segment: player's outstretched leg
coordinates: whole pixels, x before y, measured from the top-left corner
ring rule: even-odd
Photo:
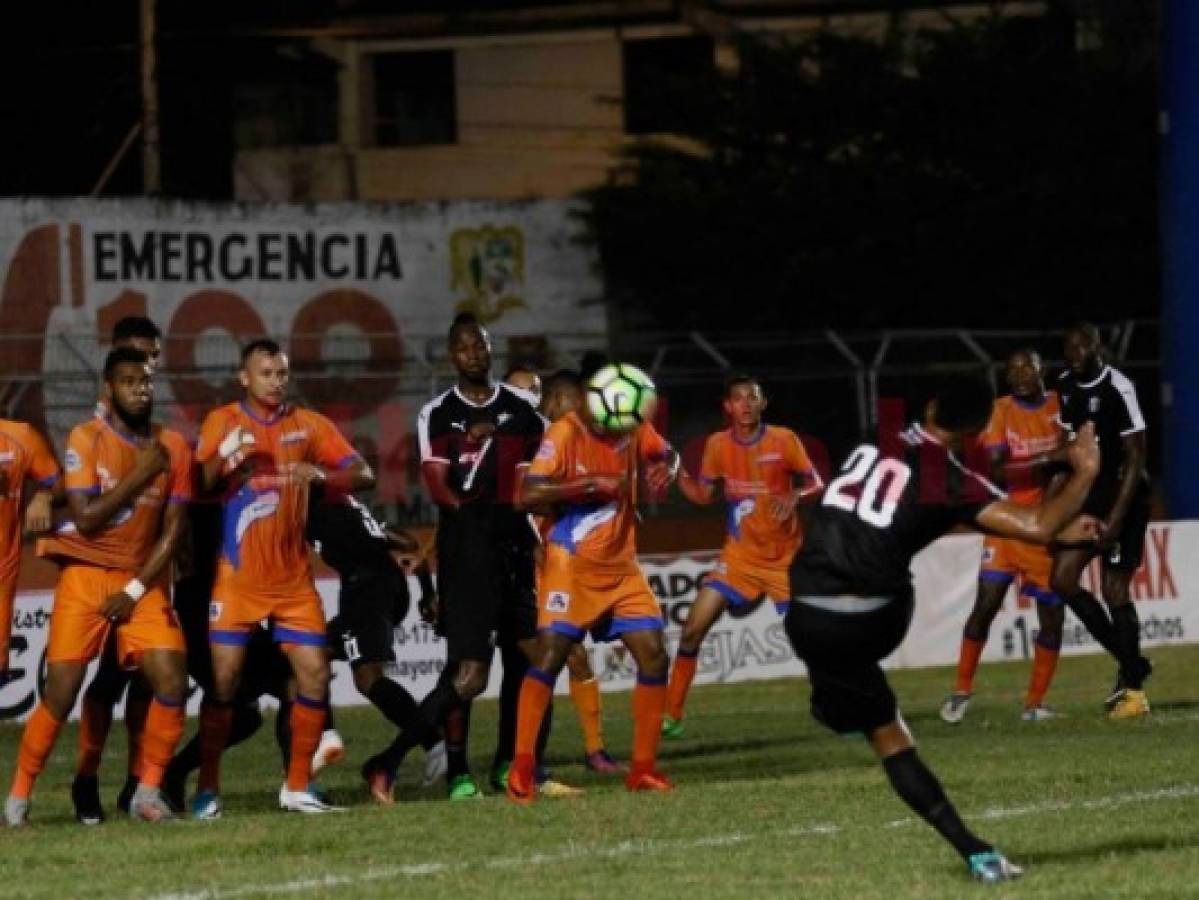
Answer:
[[[182,651],[151,649],[144,652],[141,665],[142,671],[153,692],[141,733],[142,756],[137,785],[130,800],[128,813],[131,817],[148,822],[160,822],[174,818],[173,812],[161,790],[164,775],[183,731],[187,680],[185,656]]]
[[[624,633],[621,638],[638,664],[638,673],[633,695],[633,747],[626,787],[633,791],[673,791],[673,782],[657,769],[657,753],[662,731],[662,721],[666,704],[669,658],[666,652],[661,626]]]
[[[85,670],[82,664],[74,662],[49,663],[42,699],[35,708],[23,731],[14,778],[5,804],[5,822],[10,827],[26,826],[35,781],[44,769],[59,734],[81,688]]]
[[[189,775],[201,766],[201,737],[198,732],[172,759],[163,777],[162,790],[173,810],[180,814],[185,808],[186,781]],[[264,720],[255,701],[248,703],[240,703],[233,707],[232,722],[226,750],[245,741],[259,730]]]
[[[963,720],[973,693],[973,683],[991,625],[1002,603],[1013,578],[1009,574],[984,570],[980,574],[975,602],[964,626],[960,648],[955,687],[940,709],[940,717],[949,724],[958,724]]]
[[[546,629],[539,633],[531,657],[532,661],[527,670],[521,689],[518,706],[515,753],[507,782],[507,795],[512,801],[522,804],[532,804],[536,796],[536,752],[544,718],[551,701],[554,685],[575,642],[569,636]]]
[[[1034,657],[1022,717],[1024,721],[1043,721],[1059,715],[1045,705],[1044,701],[1058,664],[1064,624],[1064,604],[1055,594],[1037,598],[1039,629],[1034,645]]]
[[[684,623],[669,681],[666,710],[662,722],[663,736],[672,739],[681,738],[684,733],[683,720],[685,703],[697,669],[698,655],[704,639],[728,604],[726,597],[718,589],[706,584],[700,591]]]
[[[1132,571],[1105,569],[1103,576],[1103,594],[1111,614],[1120,663],[1120,679],[1124,692],[1112,706],[1108,717],[1116,720],[1142,717],[1150,713],[1150,707],[1144,688],[1144,683],[1153,668],[1141,654],[1140,645],[1140,623],[1130,592]]]

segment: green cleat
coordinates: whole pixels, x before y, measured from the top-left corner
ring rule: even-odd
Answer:
[[[462,774],[451,779],[448,786],[450,801],[457,801],[481,799],[483,795],[469,774]]]
[[[1013,864],[997,850],[992,850],[971,855],[968,861],[969,868],[974,879],[986,884],[994,884],[1017,879],[1023,875],[1023,869]]]
[[[670,740],[675,740],[680,739],[684,736],[685,730],[682,719],[675,719],[665,716],[662,721],[662,725],[661,732],[663,737]]]
[[[493,789],[500,793],[507,793],[509,771],[511,767],[511,762],[505,761],[492,768],[489,778],[490,783]]]

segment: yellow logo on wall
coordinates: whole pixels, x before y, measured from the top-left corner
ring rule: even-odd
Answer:
[[[456,311],[473,313],[481,323],[490,323],[502,317],[508,310],[528,307],[519,294],[524,286],[524,237],[520,228],[513,226],[502,228],[483,226],[479,228],[460,228],[450,234],[451,289],[468,293],[456,306]]]

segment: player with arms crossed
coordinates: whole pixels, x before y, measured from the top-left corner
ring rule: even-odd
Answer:
[[[1042,721],[1055,715],[1043,702],[1057,665],[1063,633],[1064,610],[1061,598],[1050,587],[1052,557],[1047,547],[989,535],[985,540],[975,602],[963,630],[955,688],[940,710],[941,719],[953,725],[962,722],[973,694],[973,682],[991,626],[1013,581],[1019,576],[1021,593],[1035,600],[1040,629],[1034,643],[1034,660],[1022,715],[1024,721]],[[993,481],[1007,488],[1011,502],[1033,507],[1042,501],[1048,464],[1054,460],[1062,441],[1058,396],[1044,387],[1044,366],[1037,350],[1023,349],[1012,353],[1007,362],[1007,380],[1012,394],[998,398],[982,440],[990,456]]]
[[[274,639],[282,645],[296,680],[296,694],[290,715],[291,747],[286,779],[278,794],[281,809],[318,814],[332,810],[310,787],[312,761],[325,727],[329,676],[324,609],[315,588],[305,536],[310,486],[320,482],[327,495],[346,494],[373,486],[373,472],[326,417],[288,404],[289,362],[277,343],[261,338],[243,348],[239,378],[245,398],[211,412],[203,422],[197,453],[205,492],[220,488],[224,503],[222,546],[209,617],[213,688],[201,707],[201,763],[198,790],[191,809],[194,818],[209,819],[221,816],[219,766],[232,726],[234,704],[251,634],[263,618],[272,621]]]
[[[1017,877],[1022,871],[965,826],[937,779],[920,758],[879,662],[899,647],[911,622],[914,602],[910,561],[916,553],[960,524],[1030,542],[1094,539],[1097,523],[1086,516],[1066,527],[1080,511],[1100,465],[1092,425],[1083,426],[1066,453],[1073,470],[1058,492],[1034,507],[1012,503],[983,476],[964,466],[957,457],[967,439],[985,428],[994,398],[987,384],[963,377],[948,384],[926,407],[922,424],[914,424],[885,449],[865,443],[854,450],[827,487],[821,504],[806,515],[804,543],[791,565],[793,599],[784,623],[792,645],[809,670],[812,716],[838,734],[862,733],[878,756],[895,792],[961,854],[975,878],[992,883]]]
[[[698,656],[703,640],[727,606],[744,606],[765,595],[783,615],[790,601],[789,566],[803,536],[796,508],[803,499],[817,496],[824,486],[798,436],[788,429],[766,424],[762,417],[768,403],[760,384],[749,375],[735,375],[726,381],[722,407],[731,427],[708,436],[698,479],[683,470],[678,485],[688,499],[703,506],[714,500],[717,481],[721,479],[728,508],[726,541],[715,571],[708,575],[684,622],[670,681],[663,733],[668,738],[682,737],[684,704],[697,668]],[[797,475],[802,481],[797,488],[793,482]]]
[[[558,675],[575,645],[596,625],[608,619],[605,636],[621,638],[638,665],[638,675],[633,694],[634,733],[631,766],[625,785],[631,790],[672,791],[671,781],[656,769],[668,670],[660,606],[635,558],[635,506],[639,471],[645,466],[645,482],[652,491],[664,490],[678,473],[679,456],[647,421],[625,435],[605,435],[584,403],[578,410],[566,414],[549,428],[520,487],[520,503],[528,509],[557,508],[538,589],[538,636],[536,650],[520,694],[516,752],[508,783],[508,798],[525,805],[535,799],[535,749],[538,733]]]
[[[151,373],[145,354],[127,347],[109,352],[103,370],[110,414],[75,427],[68,440],[65,482],[71,518],[54,536],[39,541],[38,555],[58,561],[63,567],[56,590],[46,654],[47,677],[41,701],[24,728],[15,777],[4,811],[9,826],[25,824],[33,786],[80,691],[87,664],[99,654],[111,630],[116,629],[118,660],[122,666],[139,668],[154,692],[144,727],[140,782],[130,802],[130,815],[149,822],[172,818],[160,791],[163,774],[183,729],[186,676],[184,641],[163,583],[183,529],[185,504],[191,500],[193,472],[190,452],[182,435],[151,423],[153,393]]]

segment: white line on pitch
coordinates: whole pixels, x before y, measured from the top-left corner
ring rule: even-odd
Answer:
[[[253,884],[156,895],[149,900],[220,900],[257,895],[290,894],[355,885],[393,878],[417,878],[472,870],[546,866],[584,860],[657,855],[664,851],[697,849],[740,845],[764,837],[766,833],[734,832],[683,839],[636,839],[602,847],[569,843],[561,850],[519,857],[504,857],[466,862],[430,862],[388,866],[345,875],[327,875],[282,882]],[[1013,807],[991,807],[962,816],[968,821],[989,821],[1063,811],[1108,809],[1126,805],[1184,799],[1199,796],[1199,785],[1184,784],[1150,791],[1131,792],[1084,800],[1050,801]],[[827,823],[793,827],[769,832],[790,837],[803,837],[835,834],[845,830],[845,826]],[[902,828],[921,823],[918,819],[908,817],[886,822],[877,827]]]

